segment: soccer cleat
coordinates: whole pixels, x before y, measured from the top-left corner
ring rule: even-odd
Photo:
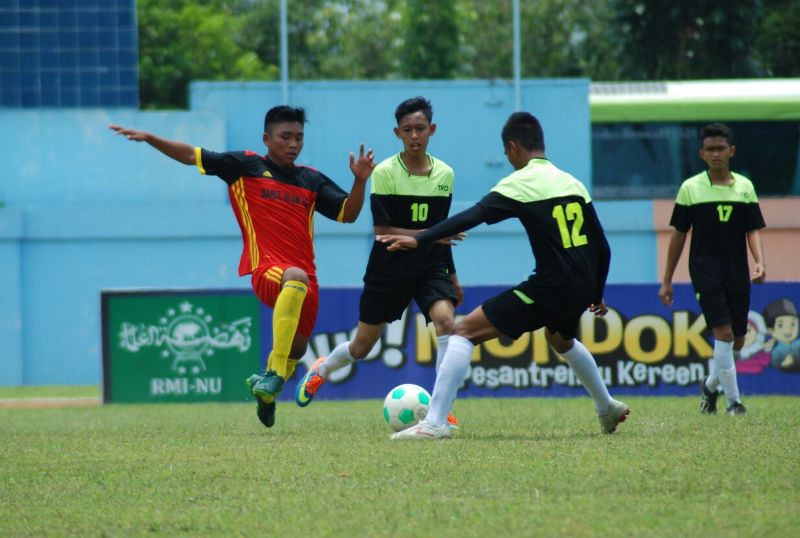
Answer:
[[[298,406],[304,407],[310,404],[320,387],[324,384],[325,380],[319,373],[319,366],[324,362],[325,358],[320,356],[309,368],[305,375],[297,385],[295,400]]]
[[[255,399],[257,403],[257,416],[262,424],[267,428],[271,428],[275,422],[275,417],[276,403],[274,400],[269,403],[264,402],[260,397],[254,394]],[[252,374],[246,381],[248,388],[252,394],[253,386],[264,378],[256,374]]]
[[[612,400],[608,413],[604,415],[598,415],[598,419],[600,423],[602,433],[605,433],[609,434],[614,433],[618,425],[626,420],[630,413],[630,409],[627,405],[620,401]]]
[[[391,440],[420,439],[425,440],[446,439],[452,437],[451,428],[446,424],[439,427],[435,427],[423,420],[415,425],[391,435]]]
[[[727,415],[732,416],[740,415],[741,416],[746,416],[747,413],[746,408],[740,401],[735,401],[729,405],[726,410]]]
[[[701,399],[700,408],[701,414],[717,414],[717,400],[720,393],[718,390],[712,392],[707,388],[706,383],[708,376],[705,376],[701,382]]]
[[[448,413],[447,418],[447,424],[452,427],[456,427],[460,424],[458,420],[452,413]]]
[[[253,394],[262,398],[276,398],[281,392],[285,383],[285,379],[277,374],[274,370],[268,370],[260,379],[252,385],[250,390]]]

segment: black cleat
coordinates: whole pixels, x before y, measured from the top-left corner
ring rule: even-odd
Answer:
[[[257,415],[260,421],[265,427],[270,428],[275,424],[275,418],[276,402],[274,401],[268,404],[263,402],[260,398],[257,398]]]
[[[746,408],[741,402],[735,401],[728,406],[726,410],[727,415],[731,416],[735,416],[739,415],[742,416],[746,416],[747,413]]]
[[[708,376],[705,376],[701,382],[701,399],[700,408],[701,414],[717,414],[717,400],[720,394],[718,390],[713,392],[712,392],[707,388],[706,383]]]
[[[274,400],[270,403],[264,402],[260,396],[253,394],[254,397],[257,403],[257,416],[262,424],[267,428],[271,428],[275,422],[275,417],[276,403]],[[252,394],[253,388],[258,382],[263,380],[264,376],[253,374],[245,381]]]

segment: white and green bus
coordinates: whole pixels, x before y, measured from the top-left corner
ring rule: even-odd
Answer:
[[[733,129],[737,150],[731,169],[752,178],[760,196],[800,196],[800,78],[676,82],[592,83],[590,93],[592,132],[592,152],[593,196],[600,199],[631,198],[672,198],[682,180],[695,174],[705,166],[698,156],[700,128],[709,122],[724,122]]]

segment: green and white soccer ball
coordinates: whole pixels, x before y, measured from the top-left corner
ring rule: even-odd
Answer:
[[[431,398],[430,394],[423,388],[414,384],[403,384],[396,387],[389,392],[384,400],[383,415],[390,428],[396,431],[400,431],[416,424],[425,418],[427,414]]]

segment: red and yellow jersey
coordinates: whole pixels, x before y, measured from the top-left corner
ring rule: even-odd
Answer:
[[[315,276],[313,241],[314,229],[314,210],[333,220],[342,221],[347,193],[325,175],[314,169],[302,166],[280,167],[268,158],[249,151],[217,153],[196,147],[196,162],[201,173],[219,176],[227,183],[232,207],[242,232],[243,250],[239,267],[240,276],[252,273],[257,266],[265,264],[288,263],[302,269],[311,276]]]

